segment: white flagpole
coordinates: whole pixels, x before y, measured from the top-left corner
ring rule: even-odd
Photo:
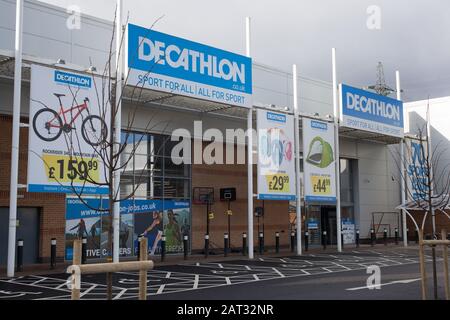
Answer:
[[[20,129],[21,86],[22,78],[22,39],[23,17],[23,0],[16,0],[16,19],[15,42],[15,62],[14,85],[13,115],[12,132],[11,162],[10,193],[9,220],[8,253],[7,264],[7,277],[14,277],[15,267],[16,232],[17,222],[17,204],[18,182],[19,149]]]
[[[336,57],[336,49],[332,47],[332,66],[333,88],[333,100],[334,114],[335,136],[335,156],[336,184],[336,194],[337,198],[336,209],[337,238],[337,248],[338,252],[342,252],[342,242],[341,235],[342,231],[341,218],[341,210],[340,187],[340,158],[339,135],[339,120],[338,92],[337,74]]]
[[[401,169],[401,201],[404,206],[406,202],[406,190],[405,192],[406,187],[405,178],[406,180],[405,171],[405,163],[404,161],[405,157],[404,144],[405,142],[403,138],[400,145]],[[405,210],[402,209],[402,225],[403,241],[404,247],[408,247],[407,230],[407,219]],[[401,101],[402,98],[401,93],[401,89],[400,72],[396,70],[396,86],[397,100]]]
[[[294,119],[295,123],[294,127],[295,137],[295,151],[296,183],[296,212],[297,246],[297,255],[302,255],[302,227],[301,204],[301,182],[300,175],[301,177],[300,168],[300,145],[299,122],[298,97],[297,69],[297,67],[294,63],[293,68],[293,92],[294,114]]]
[[[116,71],[117,69],[116,78],[116,98],[115,102],[117,109],[115,116],[114,127],[115,132],[114,135],[114,142],[115,154],[119,151],[121,139],[121,129],[122,95],[122,87],[123,83],[122,80],[123,70],[122,37],[123,33],[122,26],[122,20],[123,0],[117,0],[116,25]],[[119,262],[120,250],[119,244],[120,230],[120,202],[115,201],[113,208],[113,262]],[[114,174],[114,186],[113,195],[117,195],[115,200],[119,200],[120,196],[120,170],[116,170]],[[117,167],[120,167],[120,156],[117,160]]]
[[[254,248],[253,227],[254,223],[253,222],[253,109],[251,105],[248,111],[247,123],[248,141],[247,151],[248,153],[248,194],[248,254],[249,259],[254,259]],[[250,17],[246,17],[246,53],[247,57],[251,57],[251,30]]]

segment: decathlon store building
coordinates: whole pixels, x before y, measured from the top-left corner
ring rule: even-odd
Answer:
[[[248,231],[247,161],[237,164],[173,163],[172,152],[179,142],[172,142],[170,136],[175,129],[185,129],[184,134],[196,141],[209,129],[217,129],[225,135],[227,129],[247,129],[248,106],[254,106],[253,125],[255,129],[260,112],[274,121],[289,122],[294,112],[293,74],[254,62],[243,56],[196,44],[198,50],[189,50],[189,58],[197,57],[198,66],[184,65],[185,60],[171,59],[181,51],[173,47],[164,67],[177,67],[177,78],[184,79],[184,73],[208,68],[214,79],[202,93],[204,97],[193,96],[192,87],[181,85],[167,89],[162,86],[169,76],[164,70],[156,78],[141,72],[130,74],[129,82],[145,79],[149,86],[136,97],[133,86],[125,86],[122,113],[122,136],[126,137],[129,147],[139,144],[121,176],[121,191],[124,197],[130,195],[140,181],[134,196],[120,204],[124,207],[120,227],[120,247],[122,256],[134,256],[137,236],[145,232],[152,242],[158,242],[159,231],[166,233],[168,252],[182,252],[181,235],[189,235],[192,252],[202,250],[208,223],[211,246],[222,248],[224,233],[230,232],[232,248],[241,248],[243,233]],[[25,1],[23,49],[23,74],[21,108],[21,122],[31,126],[20,128],[18,217],[17,238],[24,239],[25,263],[45,262],[49,259],[51,238],[57,238],[57,256],[61,259],[71,259],[71,240],[82,236],[88,238],[88,258],[100,258],[105,254],[108,219],[86,207],[75,198],[55,187],[49,188],[35,183],[44,167],[37,158],[29,163],[29,151],[38,147],[29,133],[33,128],[31,97],[46,95],[54,109],[73,105],[67,97],[56,96],[58,87],[47,81],[62,82],[81,88],[90,84],[92,73],[86,72],[92,63],[100,74],[107,61],[113,26],[111,22],[88,16],[81,16],[81,29],[67,30],[66,25],[68,14],[62,9],[34,1]],[[360,230],[361,238],[368,238],[373,223],[393,236],[394,228],[402,229],[400,211],[394,209],[401,203],[398,168],[390,157],[390,149],[399,143],[398,131],[403,122],[403,114],[391,105],[368,110],[393,121],[389,130],[382,134],[343,126],[339,127],[340,167],[340,192],[341,218],[346,231],[344,243],[354,243],[356,230]],[[0,152],[1,156],[0,197],[0,263],[5,266],[7,253],[12,119],[13,106],[15,1],[0,0]],[[280,181],[293,183],[290,188],[281,188],[277,197],[258,189],[258,140],[254,138],[253,183],[255,196],[253,207],[258,214],[254,219],[254,238],[256,244],[258,231],[264,232],[266,247],[275,246],[275,232],[280,232],[281,245],[287,247],[290,242],[290,233],[296,226],[295,180],[294,176]],[[324,188],[327,197],[302,197],[302,229],[310,232],[310,245],[320,245],[322,232],[326,231],[329,245],[337,242],[336,190],[328,184],[316,184],[317,189]],[[318,129],[333,128],[333,92],[331,83],[298,76],[298,103],[301,116]],[[333,162],[333,143],[328,144],[319,138],[319,146],[322,156],[316,159],[310,149],[305,151],[310,161],[300,164],[301,173],[311,164],[323,171]],[[155,54],[155,44],[148,40],[139,56],[144,59],[132,67],[143,70]],[[219,201],[222,188],[236,188],[236,199],[230,203],[232,214],[228,220],[229,201]],[[215,88],[224,88],[231,82],[239,80],[246,86],[228,88],[225,94],[213,94]],[[215,192],[210,211],[200,200],[210,189]],[[152,35],[168,45],[173,37],[155,31]],[[298,137],[303,152],[304,122],[300,121]],[[360,108],[352,101],[354,112],[369,107],[360,100]],[[129,36],[139,37],[140,27],[133,26]],[[293,139],[284,156],[292,160]],[[230,55],[228,60],[212,61],[221,54]],[[201,121],[202,131],[193,130],[195,121]],[[234,151],[245,150],[245,145],[234,143]],[[85,199],[102,204],[97,195]],[[344,87],[354,93],[354,97],[360,95],[356,88]],[[77,75],[78,83],[71,82],[70,75]],[[130,111],[137,109],[136,117],[130,119]],[[203,148],[208,149],[208,139],[204,139]],[[158,243],[152,250],[156,254],[160,249]],[[212,56],[205,56],[205,50],[211,50]],[[63,78],[53,77],[57,71]],[[158,222],[156,229],[148,228]],[[47,179],[53,175],[47,170]]]

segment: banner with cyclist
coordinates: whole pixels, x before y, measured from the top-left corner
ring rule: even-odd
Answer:
[[[122,201],[120,205],[119,252],[122,257],[136,255],[138,251],[138,236],[145,236],[148,240],[148,255],[156,255],[161,253],[161,245],[162,235],[166,236],[166,253],[183,253],[183,235],[190,236],[191,228],[190,201],[184,200],[163,200],[132,199]],[[107,210],[109,206],[109,201],[107,197],[101,199],[97,198],[75,198],[67,197],[66,202],[65,260],[73,260],[73,240],[86,238],[87,244],[87,259],[108,257],[108,234],[110,219]]]
[[[257,115],[258,141],[258,199],[265,200],[296,200],[295,175],[294,150],[294,119],[292,115],[281,114],[263,110],[258,110]]]
[[[106,181],[100,149],[107,144],[110,130],[110,107],[102,96],[102,84],[100,78],[41,66],[33,65],[31,70],[29,141],[28,166],[28,192],[95,194],[108,194],[108,187],[100,185]]]

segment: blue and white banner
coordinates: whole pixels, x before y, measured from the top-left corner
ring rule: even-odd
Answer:
[[[303,118],[303,140],[304,160],[303,164],[304,170],[304,195],[306,203],[317,203],[332,204],[336,203],[336,185],[335,162],[335,129],[334,124],[307,118]]]
[[[257,187],[259,200],[296,200],[294,145],[294,117],[291,115],[281,114],[263,110],[257,110],[257,117],[258,139],[258,183]]]
[[[30,104],[29,141],[27,184],[28,192],[44,193],[91,194],[103,195],[108,194],[108,188],[105,184],[106,180],[106,173],[101,155],[102,145],[108,141],[110,129],[110,107],[101,90],[96,91],[95,87],[101,87],[101,78],[83,74],[55,69],[37,65],[31,65]],[[98,101],[104,101],[101,106]]]
[[[341,98],[341,125],[345,127],[387,135],[402,138],[404,137],[404,127],[403,102],[395,99],[380,95],[360,89],[341,84],[340,86]]]
[[[252,60],[247,57],[159,32],[134,25],[128,24],[128,50],[127,61],[128,79],[127,84],[134,86],[226,104],[249,108],[252,104]]]

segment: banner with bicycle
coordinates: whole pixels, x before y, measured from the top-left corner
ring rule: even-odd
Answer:
[[[28,166],[28,192],[95,194],[108,194],[108,187],[101,185],[106,182],[103,163],[99,149],[108,143],[110,130],[110,107],[102,96],[102,82],[100,78],[41,66],[33,65],[31,70],[29,141]]]

